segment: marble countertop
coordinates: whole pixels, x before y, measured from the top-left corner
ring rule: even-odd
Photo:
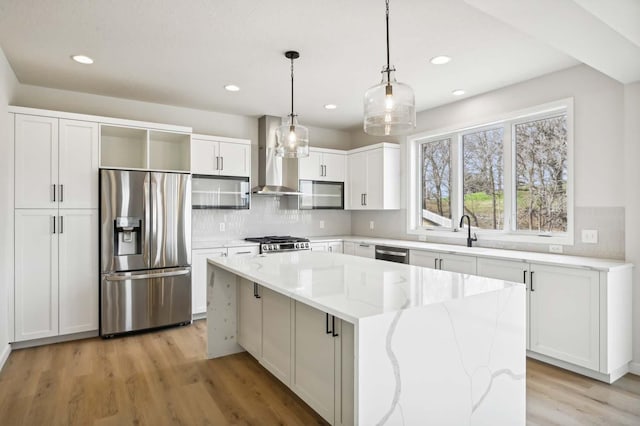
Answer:
[[[212,258],[207,261],[212,264],[282,294],[347,321],[356,324],[362,319],[388,313],[470,297],[475,295],[524,285],[500,280],[431,269],[335,253],[301,251],[244,257]]]
[[[192,241],[192,250],[203,249],[207,249],[224,248],[233,247],[254,246],[258,246],[258,243],[246,241],[242,239],[234,239],[230,240],[219,240],[197,241]]]
[[[371,237],[349,236],[324,236],[322,237],[310,237],[311,242],[319,242],[338,241],[384,245],[417,250],[432,250],[444,253],[467,255],[490,258],[539,263],[553,265],[561,265],[586,268],[603,271],[609,271],[621,268],[628,268],[634,265],[622,261],[557,254],[486,248],[482,247],[470,247],[448,244],[439,244],[417,241],[399,240]]]

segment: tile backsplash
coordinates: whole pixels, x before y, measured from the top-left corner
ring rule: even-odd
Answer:
[[[351,212],[342,210],[301,210],[289,208],[286,198],[282,197],[257,195],[251,198],[251,210],[227,210],[217,209],[192,211],[192,238],[194,242],[201,241],[243,239],[241,238],[271,235],[290,235],[302,237],[332,235],[351,235]],[[220,223],[224,223],[224,231],[220,231]],[[324,221],[324,228],[320,227],[320,221]]]

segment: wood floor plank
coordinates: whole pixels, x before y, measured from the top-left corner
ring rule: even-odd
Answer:
[[[143,425],[326,425],[325,421],[292,392],[246,353],[210,360],[206,359],[206,321],[202,320],[188,326],[106,340],[97,338],[13,351],[0,374],[0,425],[95,425],[100,426]],[[534,360],[527,360],[527,422],[528,426],[571,425],[640,425],[640,376],[627,375],[611,386]]]

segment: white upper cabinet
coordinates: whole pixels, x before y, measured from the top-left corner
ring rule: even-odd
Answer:
[[[57,208],[58,196],[57,192],[58,176],[58,118],[15,114],[15,208]]]
[[[203,135],[193,135],[191,142],[191,172],[195,174],[250,177],[251,173],[251,143],[247,140],[226,138]]]
[[[99,138],[98,123],[69,120],[59,120],[59,175],[58,179],[59,185],[59,208],[98,208],[98,178]]]
[[[399,146],[395,144],[383,143],[350,151],[348,157],[347,202],[347,209],[356,210],[375,210],[400,209],[400,167]]]
[[[310,153],[308,157],[298,159],[298,178],[302,180],[345,182],[346,168],[346,153],[338,150],[333,150],[314,148],[310,148]]]
[[[16,208],[98,208],[98,123],[16,114],[15,119],[15,186]]]

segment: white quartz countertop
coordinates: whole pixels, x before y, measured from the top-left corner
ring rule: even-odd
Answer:
[[[203,249],[209,249],[222,248],[237,247],[254,246],[258,246],[259,244],[255,242],[251,242],[240,239],[235,239],[231,240],[220,240],[198,241],[192,241],[192,250]]]
[[[245,257],[217,258],[208,259],[209,263],[282,294],[342,319],[355,324],[361,319],[386,313],[445,302],[521,285],[505,281],[382,261],[342,254],[321,252],[300,251]]]
[[[383,238],[352,236],[329,236],[325,237],[310,237],[311,242],[318,242],[339,241],[390,246],[418,250],[432,250],[444,253],[467,255],[481,257],[556,265],[561,265],[586,268],[603,271],[610,271],[615,269],[632,267],[633,265],[623,261],[556,254],[497,249],[480,247],[470,247],[448,244],[439,244],[417,241],[387,239]]]

